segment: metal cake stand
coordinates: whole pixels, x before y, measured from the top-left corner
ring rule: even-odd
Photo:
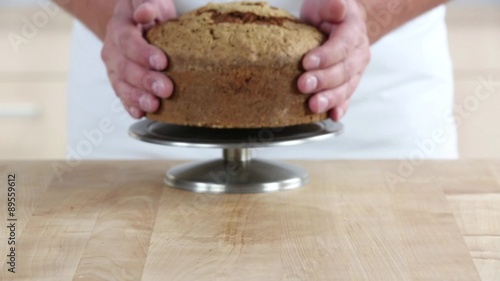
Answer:
[[[296,145],[312,141],[318,141],[340,134],[343,129],[342,124],[333,122],[329,120],[309,124],[278,128],[246,129],[216,129],[175,125],[147,120],[143,120],[132,125],[129,130],[129,136],[142,141],[157,144],[180,147],[207,148],[221,148],[223,152],[223,158],[207,161],[190,163],[174,167],[167,171],[164,182],[169,186],[194,192],[207,193],[252,193],[271,192],[298,188],[308,183],[309,179],[307,172],[302,168],[289,164],[252,158],[252,148]]]

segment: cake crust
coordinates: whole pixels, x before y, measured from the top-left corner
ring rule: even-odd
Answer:
[[[162,49],[168,55],[169,65],[165,72],[174,82],[174,93],[170,98],[161,101],[159,111],[147,114],[147,118],[162,122],[184,125],[220,128],[244,128],[277,127],[316,122],[327,118],[326,114],[314,114],[308,109],[307,96],[299,92],[296,85],[297,79],[303,71],[301,61],[305,53],[324,42],[325,36],[315,28],[300,21],[285,11],[271,7],[265,3],[255,2],[235,2],[237,3],[210,4],[152,29],[146,35],[147,40]]]

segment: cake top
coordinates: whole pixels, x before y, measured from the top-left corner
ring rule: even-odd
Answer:
[[[205,13],[210,13],[218,15],[226,16],[234,19],[239,18],[239,14],[250,16],[254,15],[265,21],[267,19],[278,18],[294,21],[296,20],[294,16],[283,10],[275,8],[270,6],[265,2],[232,2],[228,3],[210,3],[203,7],[190,14],[199,15]],[[251,22],[258,21],[257,17],[253,19],[247,18],[246,23]],[[232,22],[230,18],[229,22]]]
[[[151,43],[161,48],[170,58],[171,63],[170,67],[190,67],[190,69],[212,65],[228,66],[233,65],[251,65],[271,67],[279,69],[290,65],[290,61],[299,62],[307,51],[319,45],[325,40],[325,36],[315,28],[301,21],[286,11],[272,7],[262,2],[234,2],[232,3],[211,3],[201,8],[186,14],[174,20],[166,22],[151,29],[146,36]],[[300,68],[300,62],[296,67]]]

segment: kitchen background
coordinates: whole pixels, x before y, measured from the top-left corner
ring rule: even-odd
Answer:
[[[22,18],[30,18],[40,9],[33,0],[1,0],[0,6],[0,159],[60,159],[65,157],[66,143],[65,127],[66,105],[66,81],[69,62],[69,53],[72,19],[62,11],[50,18],[46,26],[40,28],[35,37],[30,39],[29,44],[23,44],[17,53],[9,43],[8,33],[19,33],[23,23]],[[462,116],[459,128],[459,145],[462,158],[500,158],[500,0],[458,0],[450,2],[447,19],[451,52],[454,63],[457,115]],[[479,89],[483,93],[490,93],[489,97],[484,100],[478,100],[475,95]]]

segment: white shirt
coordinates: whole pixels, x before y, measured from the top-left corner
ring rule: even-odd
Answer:
[[[454,158],[458,157],[455,125],[452,118],[453,90],[452,71],[447,42],[446,26],[444,21],[445,7],[441,6],[406,24],[380,40],[372,46],[372,59],[351,101],[349,110],[342,121],[346,130],[341,136],[324,141],[280,148],[262,148],[257,150],[257,155],[266,158],[314,159],[435,158]],[[102,43],[80,23],[75,23],[72,42],[68,97],[68,159],[204,159],[220,156],[221,150],[169,147],[140,142],[127,136],[128,127],[136,121],[129,117],[114,94],[107,77],[105,67],[100,58]],[[268,2],[273,6],[284,8],[298,16],[302,1],[275,0]],[[186,1],[176,0],[178,15],[206,4],[204,0]],[[371,28],[383,23],[373,22]],[[216,2],[232,2],[228,1],[211,1]]]

